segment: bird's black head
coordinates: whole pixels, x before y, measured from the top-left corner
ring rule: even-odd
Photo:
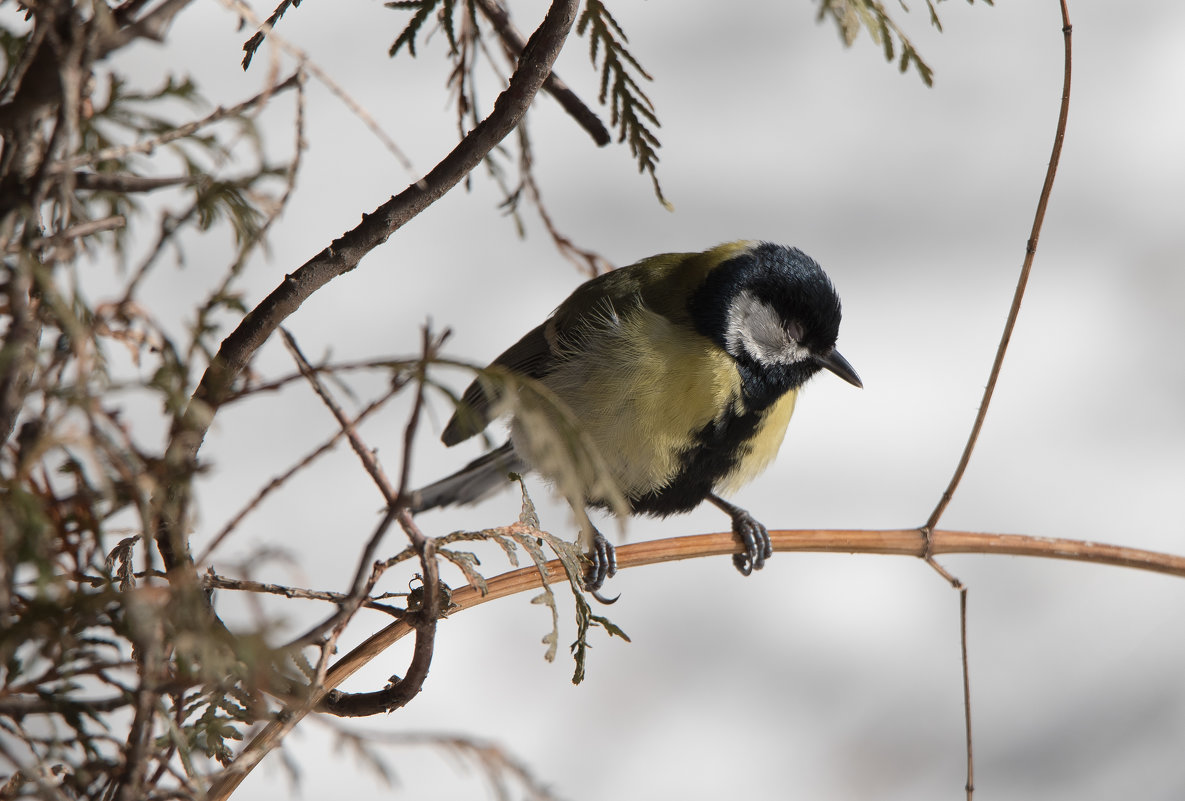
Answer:
[[[688,310],[699,331],[716,342],[736,360],[748,404],[759,409],[801,385],[822,368],[827,368],[855,386],[863,386],[853,368],[835,349],[841,317],[840,301],[830,280],[817,263],[800,250],[770,243],[759,243],[739,254],[730,256],[708,272],[703,284],[691,295]]]

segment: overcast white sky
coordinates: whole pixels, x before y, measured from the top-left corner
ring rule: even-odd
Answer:
[[[888,65],[866,35],[848,51],[810,3],[655,0],[611,4],[654,83],[648,87],[663,125],[660,176],[675,213],[660,207],[620,146],[599,150],[545,97],[530,121],[543,192],[561,229],[621,265],[663,250],[696,250],[741,237],[799,245],[828,269],[844,300],[840,347],[865,380],[863,392],[823,375],[803,394],[779,462],[736,499],[772,528],[898,528],[923,523],[954,467],[975,411],[1014,287],[1052,139],[1061,85],[1062,39],[1056,2],[943,3],[943,35],[929,28],[924,4],[887,4],[937,72],[934,89]],[[778,554],[761,574],[742,580],[725,558],[623,572],[608,588],[623,597],[608,613],[634,641],[596,639],[585,684],[570,685],[571,662],[542,660],[549,615],[521,596],[490,604],[441,623],[434,667],[423,694],[402,712],[359,724],[368,731],[466,733],[500,743],[564,798],[948,799],[960,796],[965,774],[957,596],[923,563],[894,557]],[[1185,553],[1185,157],[1185,11],[1173,0],[1073,3],[1075,82],[1065,151],[1025,305],[981,443],[945,527],[1077,538]],[[1185,796],[1185,581],[1114,568],[968,555],[942,561],[969,585],[977,799],[1178,799]],[[484,363],[547,315],[580,280],[532,219],[526,241],[497,212],[498,195],[479,174],[314,298],[287,323],[308,354],[352,359],[413,354],[423,320],[453,329],[448,354]],[[407,14],[360,2],[304,2],[280,28],[372,112],[423,173],[445,153],[454,137],[439,36],[413,61],[385,56]],[[324,87],[310,85],[306,161],[293,202],[277,226],[270,255],[254,262],[242,285],[248,305],[412,178]],[[255,578],[343,589],[381,501],[354,459],[343,451],[250,519],[217,561],[223,570],[264,544],[288,549],[300,567],[263,563]],[[214,469],[204,484],[200,541],[273,475],[332,431],[332,420],[304,389],[226,410],[202,452]],[[481,779],[435,751],[392,750],[399,788],[384,788],[315,723],[289,742],[289,758],[302,768],[304,797],[471,799],[485,792]],[[255,92],[268,65],[262,57],[245,77],[237,68],[244,32],[218,3],[197,3],[181,16],[175,44],[132,51],[124,61],[150,87],[164,71],[195,71],[212,101],[227,106]],[[184,272],[161,272],[145,291],[167,305],[222,274],[227,250],[215,236],[197,246]],[[423,483],[459,466],[477,450],[446,451],[434,437],[447,410],[438,406],[416,449],[415,477]],[[423,517],[430,534],[511,521],[518,501],[506,494],[481,507]],[[632,523],[630,540],[721,530],[726,522],[711,508],[683,518]],[[396,407],[363,431],[394,470],[406,407]],[[557,70],[590,102],[597,92],[584,41],[570,43]],[[274,756],[250,777],[237,797],[268,800],[290,792]],[[347,686],[373,690],[407,665],[401,646]],[[276,149],[291,149],[287,100],[262,119]],[[255,365],[267,375],[291,370],[282,346],[271,342]],[[542,503],[544,525],[561,534],[571,525],[561,505]],[[544,4],[512,5],[520,28],[533,29]],[[352,633],[357,641],[384,622],[365,617]]]

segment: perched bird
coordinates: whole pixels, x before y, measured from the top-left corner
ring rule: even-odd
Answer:
[[[707,499],[729,515],[745,550],[732,558],[742,575],[761,568],[772,552],[767,529],[747,512],[721,498],[757,476],[773,460],[784,438],[799,388],[822,368],[858,387],[863,385],[852,367],[835,348],[841,316],[840,301],[830,280],[817,263],[799,249],[769,243],[739,241],[701,252],[657,255],[584,282],[546,320],[498,357],[488,370],[533,378],[565,405],[611,475],[613,488],[589,479],[578,489],[582,504],[662,517],[691,510]],[[559,484],[562,467],[551,438],[533,436],[521,411],[512,419],[510,440],[452,475],[421,489],[412,502],[415,511],[473,502],[508,484],[507,474],[535,469]],[[501,411],[504,390],[480,375],[466,390],[441,439],[450,446],[482,432]],[[585,585],[595,593],[616,570],[615,550],[581,510],[582,538],[592,564]],[[563,414],[553,409],[554,424],[561,425]]]

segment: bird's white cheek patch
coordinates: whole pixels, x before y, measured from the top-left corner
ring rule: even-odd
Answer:
[[[729,352],[735,356],[743,350],[760,364],[789,364],[809,358],[808,352],[787,334],[781,318],[774,309],[747,291],[741,291],[732,302],[729,312],[726,334],[726,344]]]

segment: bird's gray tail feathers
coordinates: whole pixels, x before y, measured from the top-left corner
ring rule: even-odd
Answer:
[[[418,512],[444,506],[474,503],[507,486],[509,472],[524,473],[529,469],[525,462],[516,453],[510,441],[502,446],[476,459],[458,471],[419,490],[413,496],[412,510]]]

